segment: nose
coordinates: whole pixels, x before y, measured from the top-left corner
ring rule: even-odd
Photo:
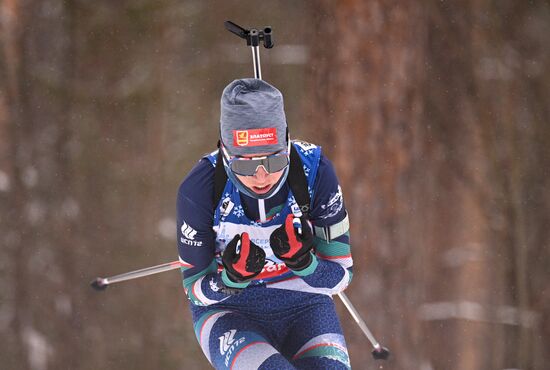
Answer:
[[[268,172],[265,170],[264,166],[260,165],[257,169],[255,174],[254,177],[258,180],[262,181],[268,176]]]

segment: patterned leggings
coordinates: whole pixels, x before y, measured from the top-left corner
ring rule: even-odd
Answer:
[[[305,369],[351,369],[346,345],[332,299],[328,296],[286,291],[285,304],[282,308],[277,299],[281,291],[277,289],[261,289],[270,291],[273,302],[271,307],[261,298],[243,305],[240,300],[247,299],[242,294],[234,302],[230,302],[233,298],[216,305],[192,309],[196,336],[203,351],[210,363],[217,369],[260,369],[264,370]],[[289,305],[288,298],[289,293],[294,296]]]

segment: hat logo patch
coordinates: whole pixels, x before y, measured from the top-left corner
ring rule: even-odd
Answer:
[[[240,130],[233,130],[233,145],[242,147],[245,146],[258,146],[278,144],[277,132],[276,128],[264,128],[260,129]]]
[[[234,136],[236,143],[237,146],[247,146],[249,141],[248,140],[248,131],[246,131],[236,130],[238,131],[234,131]]]

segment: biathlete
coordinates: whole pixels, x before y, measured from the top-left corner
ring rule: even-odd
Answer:
[[[219,148],[199,161],[182,182],[177,195],[177,238],[185,292],[189,298],[196,337],[208,361],[217,369],[350,369],[350,363],[345,340],[335,309],[332,296],[345,289],[352,279],[352,260],[349,238],[349,222],[338,180],[331,162],[323,155],[319,146],[289,139],[282,94],[275,87],[260,79],[242,79],[231,82],[223,91],[221,101]]]

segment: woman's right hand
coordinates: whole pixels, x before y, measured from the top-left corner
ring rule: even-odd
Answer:
[[[250,240],[248,233],[244,232],[240,235],[236,235],[227,245],[222,254],[222,262],[225,269],[222,272],[222,280],[226,286],[236,288],[243,288],[247,285],[249,281],[260,273],[264,267],[266,254],[262,248],[258,246]]]

